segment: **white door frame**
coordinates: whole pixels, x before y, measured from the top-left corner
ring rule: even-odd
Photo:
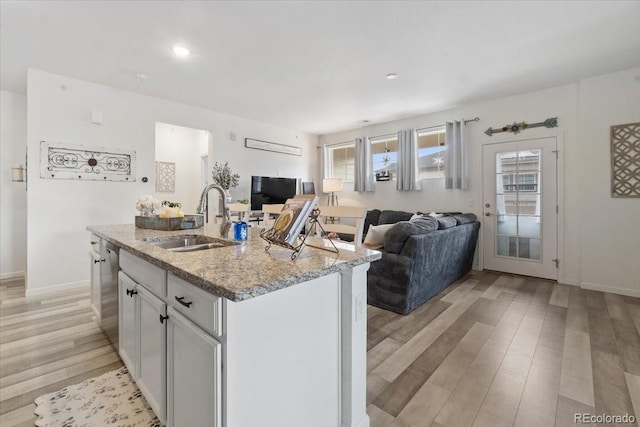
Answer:
[[[564,214],[565,210],[564,201],[564,132],[560,130],[538,129],[526,129],[526,134],[519,134],[515,135],[511,133],[504,135],[493,136],[490,138],[496,138],[489,141],[483,142],[480,148],[482,183],[479,194],[482,201],[480,211],[480,221],[483,229],[488,218],[484,216],[484,187],[486,176],[483,156],[484,150],[484,146],[510,142],[525,141],[543,138],[556,137],[556,148],[558,152],[557,171],[557,203],[559,210],[557,217],[557,256],[559,263],[557,282],[566,284],[579,285],[579,283],[569,282],[565,281],[564,231]],[[483,234],[482,230],[479,234],[479,243],[478,241],[479,255],[478,262],[481,270],[484,269],[484,249]]]

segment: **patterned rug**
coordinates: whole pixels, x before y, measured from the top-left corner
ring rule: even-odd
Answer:
[[[35,424],[40,427],[139,426],[157,427],[162,426],[140,391],[128,373],[128,368],[124,367],[85,381],[80,384],[70,386],[58,391],[38,397],[35,401],[36,407],[34,411],[38,418]]]

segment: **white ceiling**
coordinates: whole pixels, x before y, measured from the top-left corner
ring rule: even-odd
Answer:
[[[111,1],[2,1],[0,13],[0,84],[3,91],[26,92],[26,67],[30,67],[321,135],[362,126],[359,121],[367,119],[374,123],[446,109],[464,103],[529,91],[575,81],[580,78],[640,66],[640,2],[486,2],[340,2],[318,1],[305,2]],[[169,50],[175,42],[188,46],[194,52],[187,60],[178,60]],[[134,78],[136,72],[149,76],[143,83]],[[391,71],[400,75],[395,81],[384,79]]]

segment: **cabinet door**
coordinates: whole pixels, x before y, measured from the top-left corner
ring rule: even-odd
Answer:
[[[90,269],[91,273],[90,280],[91,306],[96,316],[96,320],[99,326],[101,322],[101,261],[101,256],[99,253],[92,250],[90,253]]]
[[[171,307],[168,309],[167,340],[167,426],[172,427],[190,426],[195,427],[207,426],[212,427],[221,427],[221,344]]]
[[[137,285],[139,300],[139,330],[140,356],[139,375],[137,381],[138,386],[160,420],[164,424],[165,418],[166,384],[166,321],[165,317],[166,311],[166,304],[141,285]]]
[[[130,374],[134,379],[138,379],[138,357],[139,355],[137,334],[138,328],[138,300],[136,288],[136,283],[121,271],[118,276],[119,310],[118,309],[119,347],[119,353]]]

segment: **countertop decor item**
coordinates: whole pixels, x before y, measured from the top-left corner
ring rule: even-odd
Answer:
[[[154,197],[150,195],[144,195],[139,197],[136,203],[136,209],[140,211],[140,216],[145,216],[145,217],[154,215],[155,211],[161,207],[161,202]]]
[[[178,230],[183,230],[200,228],[204,226],[204,215],[191,215],[183,214],[183,217],[169,217],[163,218],[156,215],[150,216],[135,216],[135,226],[138,228],[169,231]]]

